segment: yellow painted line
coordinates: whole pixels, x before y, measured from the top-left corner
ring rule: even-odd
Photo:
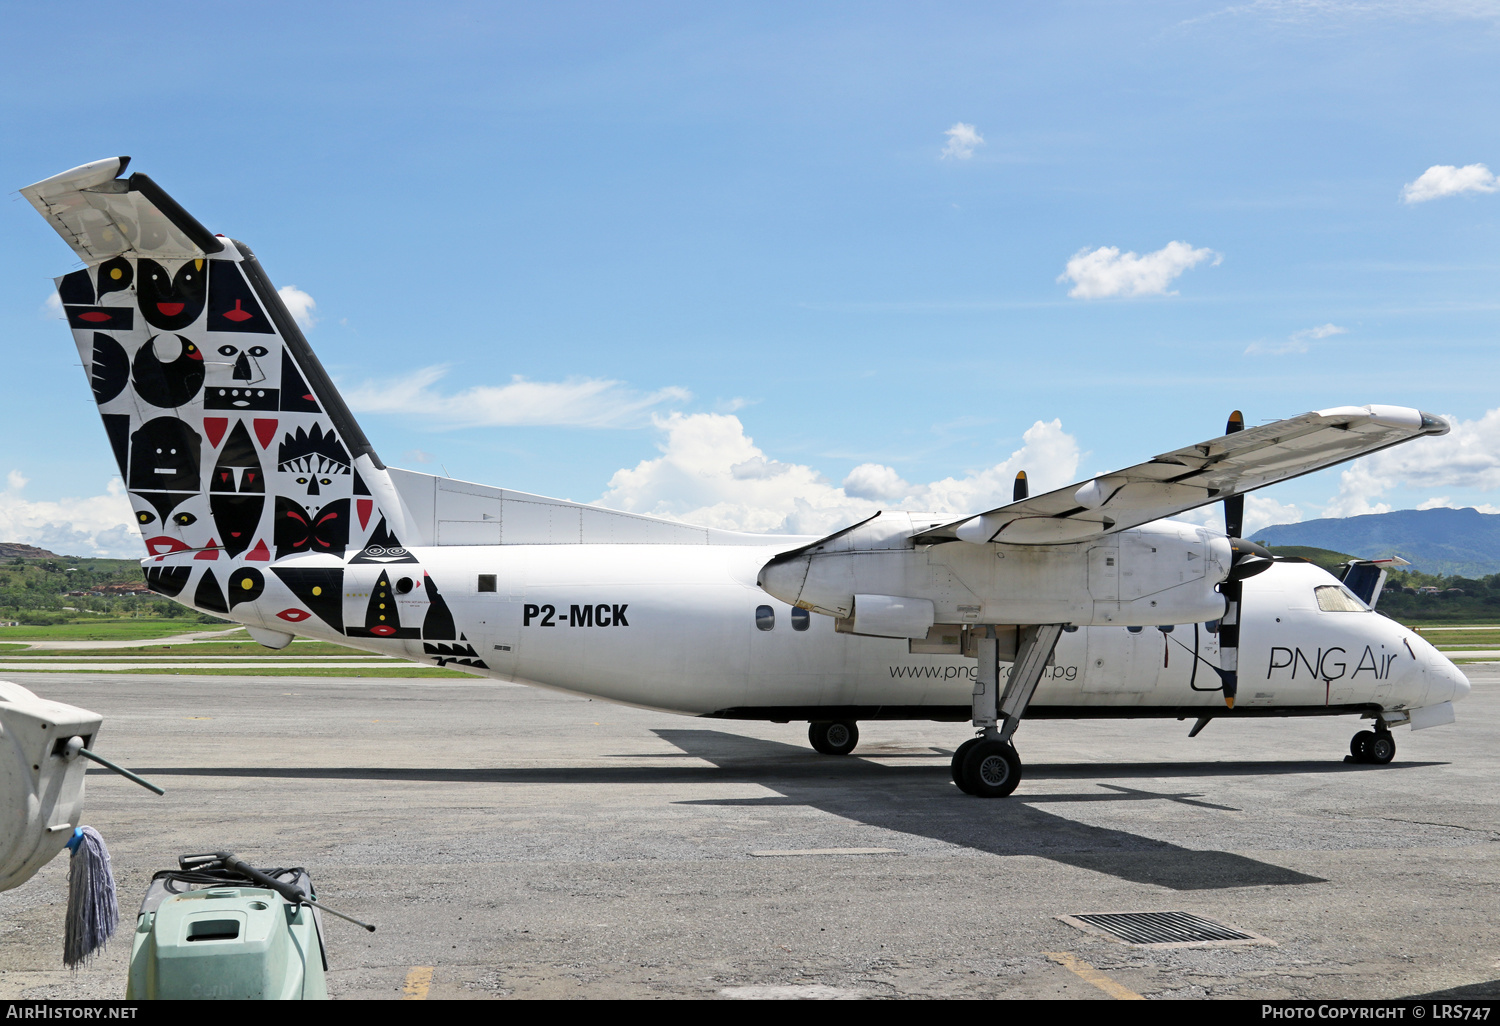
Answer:
[[[1043,952],[1045,956],[1101,990],[1113,998],[1121,1000],[1144,1000],[1143,996],[1127,988],[1091,965],[1066,952]]]
[[[403,988],[403,1000],[426,1000],[430,988],[434,969],[426,966],[418,966],[412,968],[406,977]]]

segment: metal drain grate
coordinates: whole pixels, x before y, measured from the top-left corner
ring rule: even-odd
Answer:
[[[1086,932],[1140,948],[1207,947],[1242,945],[1275,945],[1269,938],[1190,913],[1178,911],[1065,915],[1056,918]]]

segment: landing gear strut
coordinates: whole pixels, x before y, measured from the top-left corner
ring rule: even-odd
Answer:
[[[999,684],[999,645],[992,629],[978,640],[979,667],[973,694],[972,719],[981,734],[961,745],[952,757],[952,778],[961,791],[977,797],[1000,797],[1012,794],[1021,780],[1022,764],[1011,739],[1062,634],[1062,624],[1023,627],[1008,681],[1001,692]]]
[[[848,755],[858,743],[859,732],[856,723],[849,721],[836,721],[834,722],[811,722],[809,726],[809,742],[817,752],[827,755]]]
[[[1387,764],[1393,759],[1396,749],[1394,738],[1384,723],[1377,722],[1377,729],[1373,731],[1365,730],[1356,733],[1350,743],[1350,755],[1346,761],[1364,764]]]

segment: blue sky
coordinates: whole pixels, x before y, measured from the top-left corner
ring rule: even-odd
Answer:
[[[984,508],[1018,465],[1052,485],[1216,435],[1235,406],[1254,422],[1336,405],[1383,401],[1458,417],[1454,435],[1267,490],[1251,506],[1262,521],[1435,504],[1491,506],[1500,483],[1496,326],[1500,326],[1500,141],[1500,3],[1279,2],[1238,4],[641,4],[75,5],[65,27],[45,7],[11,5],[0,51],[0,171],[10,190],[103,155],[127,154],[209,227],[252,244],[274,281],[312,298],[310,337],[386,462],[510,487],[753,529],[823,530],[874,504]],[[51,277],[75,267],[65,246],[18,194],[0,208],[0,325],[10,357],[0,387],[9,486],[0,502],[0,538],[112,552],[111,509],[130,516],[65,325],[46,310]]]

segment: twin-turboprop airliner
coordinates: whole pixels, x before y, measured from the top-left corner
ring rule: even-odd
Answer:
[[[1019,479],[1013,503],[964,517],[890,510],[824,538],[739,534],[387,467],[371,446],[248,246],[208,231],[124,156],[80,166],[21,190],[86,265],[56,280],[59,294],[145,542],[148,586],[186,606],[242,623],[261,644],[282,649],[298,634],[485,676],[688,715],[808,723],[813,747],[831,755],[854,749],[860,719],[970,721],[977,731],[953,756],[953,782],[969,795],[1009,795],[1023,772],[1011,737],[1024,717],[1193,717],[1195,733],[1214,718],[1354,714],[1374,721],[1351,741],[1351,759],[1387,763],[1395,753],[1390,727],[1445,724],[1470,686],[1453,664],[1417,635],[1374,611],[1385,568],[1369,561],[1347,566],[1343,579],[1240,540],[1244,492],[1449,429],[1441,418],[1394,405],[1341,406],[1247,429],[1236,414],[1225,435],[1035,497]],[[1218,500],[1224,502],[1227,533],[1167,519]]]

